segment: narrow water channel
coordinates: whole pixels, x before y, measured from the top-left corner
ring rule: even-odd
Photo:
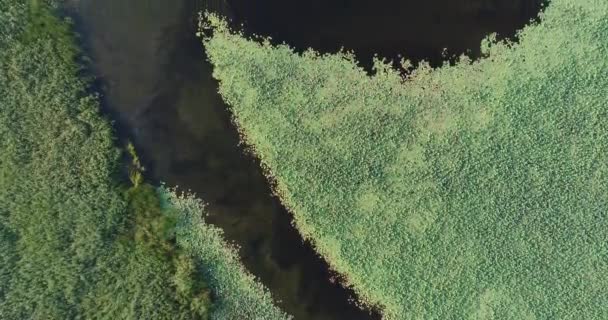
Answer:
[[[211,78],[211,66],[206,62],[200,40],[195,37],[195,18],[198,6],[195,0],[82,0],[77,3],[77,21],[99,82],[106,111],[114,119],[122,134],[133,140],[146,164],[148,175],[157,181],[165,181],[169,186],[178,185],[183,190],[192,190],[209,204],[209,215],[207,221],[222,228],[228,240],[237,244],[244,264],[272,293],[281,308],[298,319],[367,319],[374,318],[351,303],[354,297],[353,293],[330,281],[333,276],[327,266],[301,238],[291,224],[290,215],[274,197],[257,161],[245,153],[239,145],[239,136],[230,121],[230,116],[217,91],[217,82]]]
[[[407,53],[415,60],[424,59],[436,61],[445,45],[453,44],[454,52],[475,51],[482,36],[492,31],[509,30],[511,35],[533,16],[528,2],[509,0],[433,0],[434,6],[425,1],[363,1],[215,0],[71,0],[74,15],[95,74],[98,78],[106,112],[115,120],[121,134],[128,137],[136,144],[147,167],[149,177],[193,192],[210,204],[207,221],[222,228],[228,240],[237,244],[244,264],[272,293],[281,308],[299,320],[315,319],[379,319],[379,314],[361,310],[351,302],[355,297],[352,291],[342,288],[325,264],[291,225],[291,216],[271,194],[269,185],[262,173],[258,161],[244,152],[226,107],[217,93],[218,87],[211,75],[211,66],[206,61],[200,40],[195,37],[196,16],[198,11],[209,7],[229,17],[236,23],[245,23],[247,32],[274,36],[277,41],[286,41],[301,49],[311,46],[322,51],[337,51],[340,46],[358,50],[363,61],[370,60],[372,51],[392,58],[398,52]],[[477,12],[480,19],[468,22],[467,15],[454,15],[458,3],[461,7],[466,3],[473,7],[462,12]],[[488,16],[506,4],[511,9],[496,22],[487,23]],[[422,20],[431,16],[441,28]],[[479,3],[484,3],[487,8],[478,12]],[[452,30],[442,36],[442,27]]]

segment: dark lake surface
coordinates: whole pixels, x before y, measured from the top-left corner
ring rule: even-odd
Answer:
[[[451,56],[466,53],[473,57],[479,56],[480,41],[491,33],[497,33],[499,39],[511,38],[532,19],[536,19],[544,1],[540,0],[339,0],[235,0],[229,1],[234,20],[240,24],[244,22],[246,33],[272,37],[276,43],[285,42],[301,51],[311,47],[322,52],[336,52],[342,47],[348,50],[353,50],[358,58],[365,66],[369,65],[374,54],[389,58],[396,58],[402,55],[415,62],[422,60],[428,61],[434,66],[439,66],[445,60],[444,55]]]
[[[200,40],[195,37],[197,12],[209,8],[228,16],[237,24],[245,23],[245,32],[272,36],[278,42],[286,41],[299,50],[310,47],[326,52],[334,52],[343,47],[356,50],[364,64],[370,61],[374,52],[391,58],[402,52],[414,60],[426,59],[438,64],[445,46],[453,53],[471,52],[472,57],[478,54],[479,41],[491,31],[510,36],[538,13],[540,6],[536,0],[455,0],[397,1],[313,0],[305,1],[283,0],[126,0],[70,0],[71,8],[102,93],[105,112],[115,120],[119,134],[134,141],[146,165],[149,178],[192,191],[210,204],[207,221],[222,228],[227,240],[238,245],[243,263],[272,293],[281,308],[298,319],[373,319],[379,316],[353,306],[354,293],[339,285],[325,263],[291,225],[291,216],[271,193],[271,187],[263,175],[258,161],[244,151],[225,104],[217,93],[218,85],[211,75],[212,67],[206,60]]]

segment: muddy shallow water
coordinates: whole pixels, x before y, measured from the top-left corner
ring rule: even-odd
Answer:
[[[299,319],[370,319],[379,317],[352,305],[353,293],[339,285],[325,263],[291,226],[291,217],[273,195],[257,161],[242,149],[236,129],[232,126],[227,108],[217,93],[218,87],[211,75],[211,66],[206,62],[200,40],[194,37],[197,11],[210,8],[227,16],[237,24],[245,23],[246,32],[273,36],[276,41],[286,41],[300,50],[310,46],[323,51],[337,51],[341,46],[356,50],[363,62],[370,61],[373,51],[392,58],[401,52],[416,60],[440,61],[442,49],[447,45],[454,54],[470,50],[474,55],[483,36],[494,30],[510,36],[534,15],[538,8],[532,1],[515,0],[351,1],[236,0],[227,2],[223,0],[72,0],[75,19],[102,93],[105,112],[115,120],[120,134],[135,143],[152,179],[193,191],[210,204],[207,221],[222,228],[228,240],[237,244],[244,264],[270,290],[282,309]]]

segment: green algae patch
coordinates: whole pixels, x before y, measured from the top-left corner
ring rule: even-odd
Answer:
[[[497,43],[491,39],[482,43],[484,58],[474,62],[464,58],[456,65],[433,69],[423,64],[405,78],[382,61],[376,61],[375,75],[369,76],[348,53],[322,55],[309,51],[299,55],[285,45],[273,46],[267,41],[244,38],[216,16],[208,16],[203,27],[213,29],[203,40],[223,97],[230,107],[244,140],[261,159],[268,175],[276,181],[276,191],[293,214],[297,228],[355,289],[365,303],[381,306],[385,319],[600,319],[608,317],[608,201],[608,110],[608,2],[595,0],[553,0],[541,17],[541,22],[521,30],[518,43]]]

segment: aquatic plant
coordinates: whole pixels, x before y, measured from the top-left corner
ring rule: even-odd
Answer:
[[[606,248],[608,214],[608,112],[608,2],[593,0],[552,0],[539,22],[520,31],[518,43],[498,43],[489,39],[482,44],[484,58],[474,62],[464,56],[458,64],[434,69],[422,64],[406,78],[378,58],[371,77],[346,53],[320,55],[311,50],[299,55],[285,45],[274,46],[261,39],[245,39],[242,34],[232,32],[224,21],[211,14],[203,25],[205,36],[204,43],[223,97],[230,106],[245,142],[261,159],[269,177],[276,181],[276,192],[293,214],[297,228],[368,303],[381,306],[385,319],[605,319],[608,313],[608,252]]]

